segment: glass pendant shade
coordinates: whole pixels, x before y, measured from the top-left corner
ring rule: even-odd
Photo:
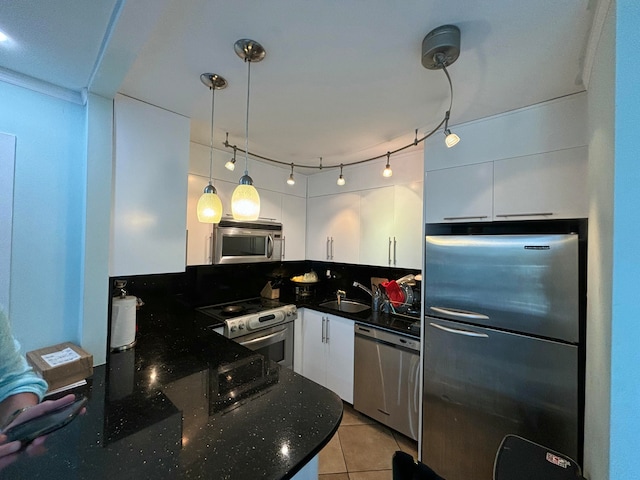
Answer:
[[[392,170],[389,164],[390,163],[387,163],[385,168],[383,171],[383,177],[391,177],[393,174]]]
[[[202,223],[219,223],[222,216],[222,203],[213,186],[210,184],[205,188],[204,192],[199,199],[197,205],[197,211],[198,221]]]
[[[237,220],[250,221],[257,220],[260,212],[260,198],[257,190],[252,184],[251,176],[245,175],[240,179],[240,183],[235,189],[232,196],[231,204],[233,218]]]

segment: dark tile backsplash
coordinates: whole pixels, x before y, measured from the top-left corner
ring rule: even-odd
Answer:
[[[115,278],[128,280],[126,288],[129,294],[138,296],[143,299],[167,295],[179,295],[191,306],[203,306],[259,296],[267,281],[280,287],[280,298],[284,301],[295,301],[295,286],[289,278],[314,270],[321,281],[314,287],[315,299],[332,298],[338,289],[346,291],[348,298],[371,300],[365,292],[352,286],[355,280],[369,287],[371,277],[384,277],[390,279],[396,279],[410,273],[417,274],[419,270],[312,261],[294,262],[191,266],[183,273],[144,275],[112,278],[110,283],[113,288]]]

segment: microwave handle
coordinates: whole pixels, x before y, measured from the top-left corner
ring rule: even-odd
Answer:
[[[273,236],[268,234],[267,239],[267,258],[271,259],[273,255],[274,247],[274,243]]]

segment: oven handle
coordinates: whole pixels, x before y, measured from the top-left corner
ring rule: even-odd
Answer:
[[[286,329],[280,331],[261,337],[243,342],[237,342],[241,345],[246,346],[265,343],[266,344],[272,344],[278,341],[286,339]],[[277,339],[274,341],[269,341],[273,339]]]

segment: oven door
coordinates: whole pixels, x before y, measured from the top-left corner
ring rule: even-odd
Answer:
[[[279,325],[255,332],[235,339],[236,342],[244,346],[285,367],[293,369],[293,357],[294,325],[293,321],[288,323]]]

